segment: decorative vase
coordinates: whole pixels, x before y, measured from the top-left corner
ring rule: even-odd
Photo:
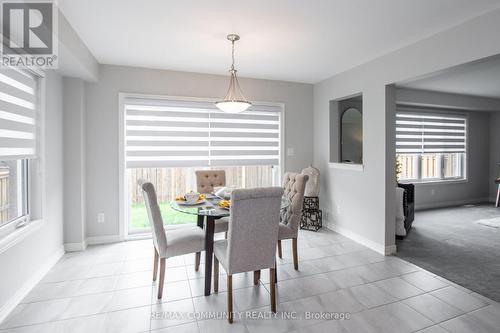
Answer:
[[[303,169],[301,173],[305,175],[308,175],[309,178],[306,184],[305,191],[304,195],[308,197],[316,197],[319,195],[320,189],[320,171],[316,168],[311,165],[307,168]]]

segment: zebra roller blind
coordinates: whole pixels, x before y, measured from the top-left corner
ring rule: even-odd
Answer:
[[[37,88],[38,77],[24,71],[5,68],[0,69],[0,160],[7,160],[27,158],[33,158],[36,156],[37,140]]]
[[[447,153],[462,153],[466,152],[467,120],[465,116],[453,114],[446,114],[435,112],[416,112],[406,111],[398,109],[396,116],[396,153],[401,154]]]
[[[128,97],[124,99],[126,168],[152,167],[225,166],[260,165],[278,165],[280,158],[280,127],[281,107],[274,105],[254,105],[244,112],[237,114],[227,114],[217,109],[211,102]]]

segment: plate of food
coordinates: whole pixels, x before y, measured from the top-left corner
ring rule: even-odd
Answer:
[[[219,208],[226,209],[224,210],[229,210],[231,206],[231,200],[220,200],[218,204]]]
[[[206,198],[205,194],[202,194],[194,192],[192,192],[185,194],[186,195],[176,197],[175,201],[180,205],[192,206],[201,204],[206,202]]]

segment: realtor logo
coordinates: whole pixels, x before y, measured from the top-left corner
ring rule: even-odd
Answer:
[[[1,66],[55,68],[57,58],[56,51],[57,41],[54,37],[57,17],[54,4],[50,1],[2,1],[2,11],[1,15],[2,19],[2,53]]]

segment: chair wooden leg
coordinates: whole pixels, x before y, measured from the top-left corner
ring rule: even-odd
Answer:
[[[275,261],[274,277],[274,284],[277,284],[278,283],[277,270],[277,265]]]
[[[216,293],[218,292],[219,280],[219,262],[215,255],[214,256],[214,268],[213,272],[214,288],[214,292]]]
[[[227,296],[228,316],[228,321],[229,323],[233,323],[233,300],[232,279],[232,275],[227,275]]]
[[[294,269],[297,270],[298,270],[298,261],[297,244],[297,238],[292,238],[292,245],[293,257]]]
[[[282,258],[282,249],[281,240],[278,240],[278,246],[277,244],[278,250],[278,256],[281,260]]]
[[[196,252],[195,255],[195,270],[196,272],[199,271],[200,261],[201,256],[201,252]]]
[[[260,270],[256,270],[255,272],[254,270],[254,285],[258,285],[259,283],[261,271]]]
[[[160,276],[158,290],[158,299],[161,299],[162,297],[164,282],[165,278],[166,260],[165,258],[160,258]]]
[[[154,259],[153,276],[153,281],[156,281],[157,277],[158,267],[159,255],[155,247],[154,248]]]
[[[276,285],[276,274],[275,276],[276,269],[274,268],[270,268],[270,284],[271,292],[270,290],[271,311],[274,313],[276,313],[276,289],[275,291]]]

